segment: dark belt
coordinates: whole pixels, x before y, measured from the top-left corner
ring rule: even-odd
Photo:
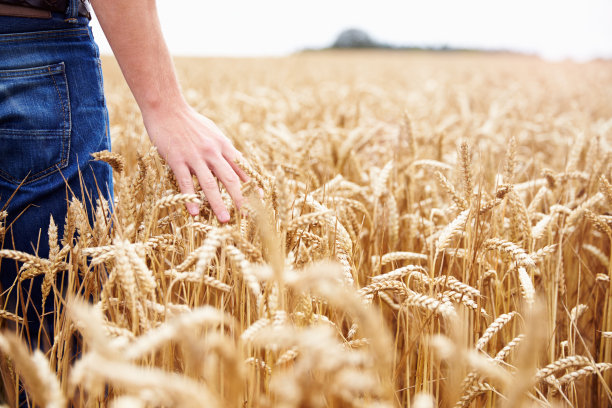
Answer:
[[[15,1],[7,0],[0,0],[0,16],[26,17],[31,18],[51,18],[51,12],[58,12],[65,13],[66,9],[59,6],[53,7],[41,2],[41,7],[25,6],[21,3],[17,5]],[[85,17],[91,20],[91,16],[84,3],[80,1],[79,3],[78,16]]]

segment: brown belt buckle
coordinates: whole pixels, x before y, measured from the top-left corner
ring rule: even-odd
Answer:
[[[28,7],[4,4],[0,3],[0,16],[23,17],[27,18],[31,18],[48,19],[52,17],[51,11]]]

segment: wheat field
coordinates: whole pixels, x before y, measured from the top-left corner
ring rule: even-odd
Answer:
[[[99,202],[93,226],[80,201],[71,202],[62,238],[53,222],[48,229],[51,253],[49,260],[4,250],[0,254],[23,262],[20,282],[45,273],[46,293],[56,301],[55,342],[48,352],[30,352],[15,333],[4,332],[0,337],[5,382],[15,390],[19,375],[37,406],[192,407],[612,407],[612,245],[612,62],[548,63],[533,57],[497,54],[369,52],[321,52],[266,59],[177,59],[177,69],[188,101],[222,128],[249,161],[241,164],[252,179],[242,187],[250,200],[244,215],[233,210],[231,223],[219,225],[201,195],[181,195],[169,170],[148,142],[138,111],[113,59],[103,60],[114,150],[95,155],[115,168],[115,203]],[[185,212],[184,202],[202,201],[202,213],[193,219]],[[52,283],[58,273],[67,276],[70,286],[62,293]],[[0,318],[17,319],[8,310]]]

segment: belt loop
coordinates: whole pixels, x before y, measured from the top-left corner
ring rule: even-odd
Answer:
[[[71,23],[77,23],[78,19],[79,3],[82,0],[68,0],[68,4],[66,12],[66,17],[65,21]]]

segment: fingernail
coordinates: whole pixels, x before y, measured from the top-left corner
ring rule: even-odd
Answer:
[[[218,216],[220,222],[224,223],[229,221],[230,217],[229,213],[227,211],[223,211],[219,214],[219,218]]]
[[[187,208],[188,212],[193,216],[197,216],[199,213],[199,208],[197,205],[189,204],[188,203]]]

